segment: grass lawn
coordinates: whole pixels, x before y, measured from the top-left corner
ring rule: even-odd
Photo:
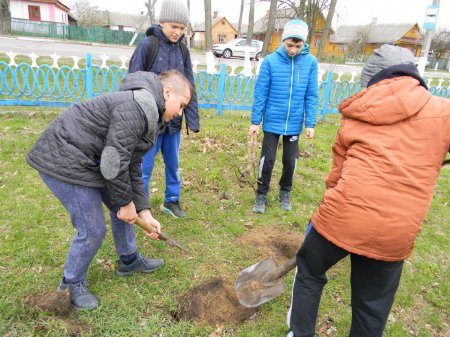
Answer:
[[[47,336],[128,336],[177,337],[193,336],[218,337],[236,337],[282,336],[286,334],[285,318],[290,302],[290,288],[293,272],[284,277],[288,290],[281,296],[261,306],[257,312],[240,325],[206,326],[178,319],[181,308],[179,297],[193,288],[218,277],[233,283],[239,271],[261,260],[263,255],[254,245],[242,244],[241,238],[250,232],[269,231],[274,234],[281,230],[297,235],[304,233],[308,219],[320,202],[324,188],[324,179],[331,164],[331,146],[339,124],[339,115],[327,116],[327,121],[316,126],[316,139],[310,142],[301,137],[300,148],[301,155],[294,178],[293,211],[289,213],[280,210],[277,200],[277,185],[281,170],[281,157],[276,161],[267,214],[255,215],[251,209],[255,194],[250,186],[239,187],[234,165],[244,167],[247,162],[247,132],[249,124],[248,112],[226,112],[219,118],[211,111],[201,111],[202,132],[188,136],[183,132],[180,152],[182,187],[182,202],[189,214],[189,219],[172,219],[158,210],[164,195],[164,169],[159,155],[153,172],[151,205],[155,217],[162,222],[165,232],[196,253],[190,256],[159,242],[147,240],[138,228],[138,248],[147,257],[163,257],[167,265],[155,273],[120,278],[115,275],[116,257],[110,230],[91,266],[88,278],[91,290],[99,297],[101,304],[97,310],[59,316],[30,305],[28,298],[55,291],[61,277],[66,256],[74,231],[66,212],[41,181],[36,171],[27,165],[24,158],[33,143],[48,124],[62,110],[43,108],[2,107],[0,121],[0,337]],[[412,256],[406,261],[401,283],[386,331],[386,336],[395,337],[417,336],[424,337],[448,336],[449,299],[448,268],[449,264],[450,170],[443,167],[428,216]],[[349,264],[347,259],[328,272],[329,281],[323,295],[317,328],[318,336],[347,336],[350,322]],[[211,303],[212,311],[221,303]]]

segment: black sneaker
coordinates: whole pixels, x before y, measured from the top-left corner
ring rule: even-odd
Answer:
[[[175,201],[177,202],[169,202],[171,203],[164,202],[164,204],[161,208],[161,210],[167,214],[172,216],[176,218],[182,218],[187,217],[187,213],[181,209],[180,204],[179,206],[179,201]]]
[[[164,265],[164,261],[161,259],[148,259],[138,253],[136,259],[131,264],[127,265],[119,260],[118,265],[118,269],[115,273],[119,276],[127,276],[137,272],[142,273],[150,273],[160,268]]]
[[[259,213],[261,214],[265,212],[266,206],[268,202],[267,199],[266,195],[262,194],[257,194],[256,198],[255,203],[253,206],[253,210],[255,213]]]
[[[57,291],[62,291],[68,288],[70,292],[71,302],[74,308],[78,310],[89,310],[97,308],[99,304],[97,299],[95,295],[90,292],[87,287],[87,283],[84,281],[72,283],[68,283],[64,282],[64,277],[58,286]]]

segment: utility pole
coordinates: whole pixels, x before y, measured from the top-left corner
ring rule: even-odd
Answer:
[[[433,4],[427,8],[427,10],[424,24],[424,28],[426,31],[422,46],[422,49],[418,65],[418,70],[421,76],[425,75],[424,74],[431,43],[433,32],[434,34],[439,8],[439,4],[440,0],[433,0]]]

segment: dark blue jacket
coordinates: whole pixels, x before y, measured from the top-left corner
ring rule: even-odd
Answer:
[[[185,65],[183,61],[183,56],[179,44],[183,38],[183,35],[178,42],[174,43],[169,40],[162,31],[161,25],[153,25],[146,32],[146,36],[155,35],[159,41],[158,51],[152,67],[150,71],[158,75],[166,71],[172,69],[177,70],[186,75],[195,89],[190,53],[187,54]],[[149,53],[150,41],[147,37],[139,42],[133,55],[133,59],[129,73],[140,71],[145,71]],[[184,110],[187,125],[190,130],[196,132],[200,131],[198,108],[197,97],[195,93],[193,99]],[[170,123],[166,131],[171,134],[180,131],[182,127],[182,121],[183,117],[175,117]]]

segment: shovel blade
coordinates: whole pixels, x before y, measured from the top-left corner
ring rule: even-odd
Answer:
[[[285,285],[283,279],[278,279],[270,282],[264,281],[264,276],[277,270],[279,267],[273,257],[271,257],[247,268],[243,270],[238,274],[234,287],[240,304],[247,307],[256,307],[272,299],[281,295],[285,290]]]

